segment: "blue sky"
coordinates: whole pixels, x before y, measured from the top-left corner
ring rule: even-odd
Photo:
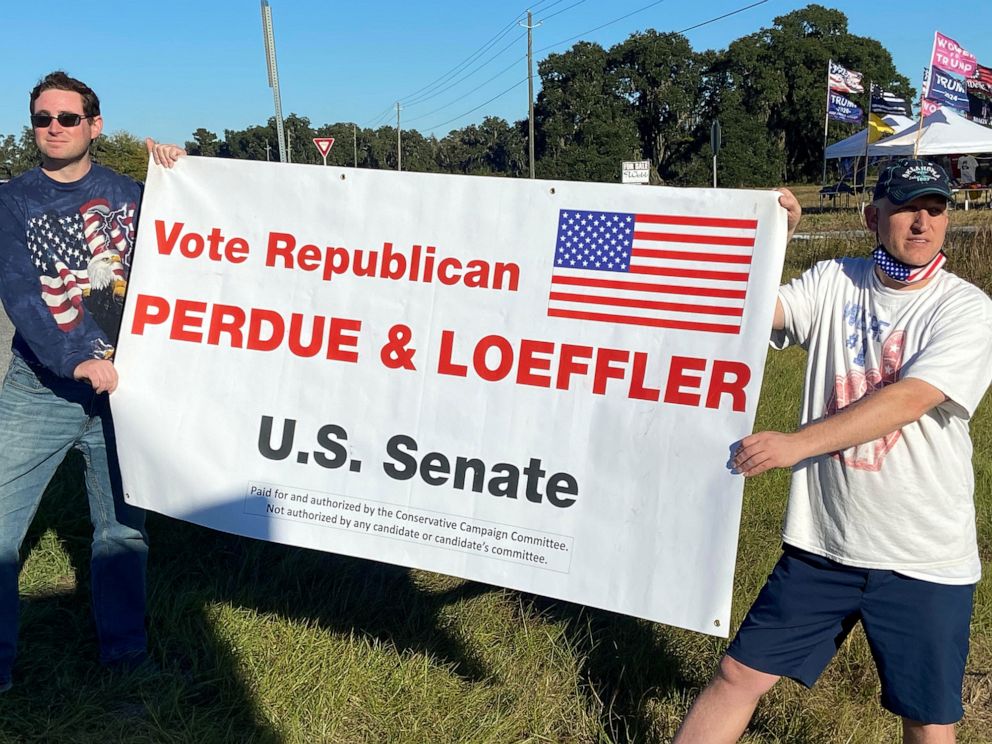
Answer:
[[[45,2],[5,2],[2,17],[4,55],[0,70],[0,133],[19,133],[27,120],[27,93],[41,75],[60,67],[91,85],[101,97],[106,129],[182,143],[201,125],[218,134],[265,121],[273,112],[273,98],[267,85],[259,0],[141,2],[118,0],[84,3],[52,0]],[[271,0],[284,111],[308,116],[314,125],[351,120],[363,126],[395,123],[395,101],[404,101],[402,125],[439,135],[494,114],[512,121],[526,117],[527,87],[524,83],[496,100],[484,103],[526,78],[526,41],[513,23],[528,7],[526,0],[405,2],[319,2],[315,0]],[[891,52],[897,68],[919,88],[935,29],[955,39],[986,65],[992,65],[992,0],[957,0],[941,5],[915,1],[890,4],[860,0],[823,0],[819,3],[845,12],[852,33],[877,39]],[[537,20],[545,19],[534,35],[535,61],[573,45],[575,36],[609,46],[639,30],[678,31],[749,5],[757,0],[709,0],[695,3],[673,0],[529,0]],[[740,36],[771,26],[775,17],[808,5],[790,0],[768,0],[750,9],[685,33],[696,50],[721,49]],[[446,92],[418,103],[414,94],[444,76],[507,28],[512,28],[478,62],[499,54],[491,63]],[[591,30],[628,14],[632,15],[598,30]]]

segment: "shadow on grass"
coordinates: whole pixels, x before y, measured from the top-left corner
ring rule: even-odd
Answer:
[[[100,668],[89,598],[91,529],[84,492],[81,458],[70,454],[47,491],[20,553],[28,557],[51,528],[70,560],[76,577],[63,576],[22,598],[21,629],[14,690],[0,697],[0,740],[107,741],[198,741],[278,742],[281,734],[269,720],[229,641],[219,636],[213,612],[220,604],[295,620],[345,634],[353,633],[435,658],[468,681],[486,681],[490,675],[477,656],[444,627],[441,615],[447,605],[493,591],[494,587],[467,582],[440,594],[422,591],[404,568],[230,535],[148,513],[150,549],[148,575],[150,653],[158,668],[126,674]]]
[[[696,689],[698,682],[683,676],[681,658],[657,631],[658,626],[650,622],[608,611],[520,592],[522,612],[536,615],[563,626],[575,657],[582,660],[581,674],[589,692],[601,707],[600,724],[603,734],[612,742],[645,742],[658,741],[657,722],[649,707],[650,701],[671,692],[684,696]]]

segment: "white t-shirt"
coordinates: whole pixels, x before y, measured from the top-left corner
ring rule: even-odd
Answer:
[[[936,387],[949,399],[910,425],[882,439],[835,453],[805,460],[794,466],[783,532],[784,542],[847,565],[894,570],[909,576],[947,584],[974,584],[982,575],[976,539],[972,454],[968,423],[992,379],[992,300],[973,285],[942,269],[922,290],[891,290],[879,282],[871,258],[823,261],[778,291],[785,313],[785,330],[771,334],[774,349],[797,343],[809,351],[801,423],[821,418],[890,383],[912,376]]]
[[[958,158],[958,166],[960,173],[960,182],[963,184],[970,184],[977,181],[977,176],[978,160],[974,157],[970,155],[966,155]]]

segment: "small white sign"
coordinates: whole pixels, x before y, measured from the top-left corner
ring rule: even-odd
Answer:
[[[650,161],[645,160],[641,161],[622,161],[622,183],[630,183],[645,184],[650,182]]]

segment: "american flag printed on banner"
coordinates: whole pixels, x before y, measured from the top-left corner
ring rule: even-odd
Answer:
[[[577,210],[560,210],[548,310],[549,317],[739,335],[742,319],[758,220],[750,219]]]

